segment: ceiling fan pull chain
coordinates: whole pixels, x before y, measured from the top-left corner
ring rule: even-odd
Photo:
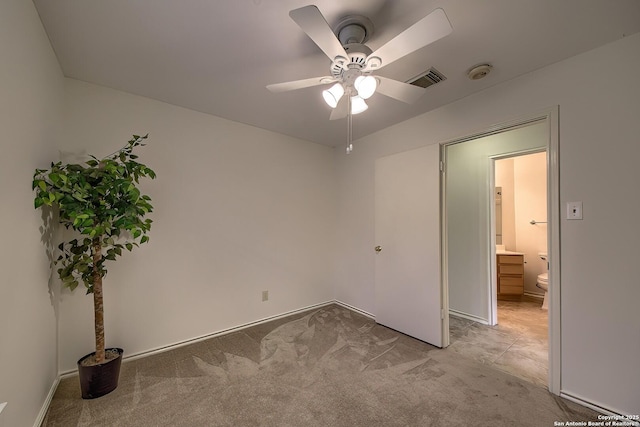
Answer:
[[[350,154],[353,150],[352,139],[352,127],[351,96],[352,95],[348,94],[347,101],[347,136],[346,155]]]

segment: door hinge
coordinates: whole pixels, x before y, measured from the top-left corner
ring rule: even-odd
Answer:
[[[443,309],[441,309],[441,320],[444,320],[445,318],[445,310]]]
[[[444,172],[444,162],[442,161],[440,161],[439,165],[441,173],[442,172]]]

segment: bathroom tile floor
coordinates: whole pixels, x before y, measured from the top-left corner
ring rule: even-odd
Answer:
[[[526,301],[498,301],[498,326],[489,326],[458,317],[450,316],[450,350],[546,388],[548,383],[548,311],[540,309],[541,303]]]

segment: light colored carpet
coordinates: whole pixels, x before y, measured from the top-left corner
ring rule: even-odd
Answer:
[[[553,426],[555,421],[585,421],[597,419],[597,413],[552,395],[543,388],[487,366],[455,352],[436,348],[379,325],[370,319],[337,305],[330,305],[316,310],[258,325],[236,332],[137,360],[123,362],[119,387],[109,395],[93,400],[81,400],[77,377],[67,378],[61,381],[44,421],[43,426],[404,426]]]

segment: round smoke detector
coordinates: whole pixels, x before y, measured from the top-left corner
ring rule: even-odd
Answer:
[[[472,80],[478,80],[483,78],[489,74],[493,67],[489,64],[482,64],[473,67],[467,72],[468,78]]]

